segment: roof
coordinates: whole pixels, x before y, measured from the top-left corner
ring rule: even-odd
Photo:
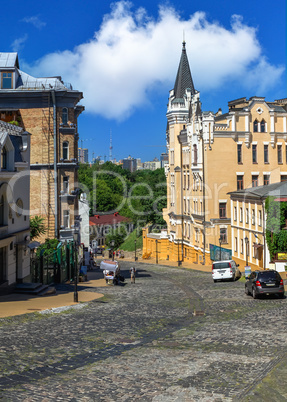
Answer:
[[[267,198],[268,196],[283,197],[287,197],[287,182],[279,182],[271,184],[255,187],[250,188],[227,193],[233,196],[246,197],[248,196],[256,198],[263,199]]]
[[[286,113],[286,111],[282,106],[276,105],[273,103],[271,103],[267,102],[267,104],[270,108],[274,109],[275,112],[284,113]]]
[[[15,162],[23,162],[21,151],[23,151],[23,140],[22,135],[24,134],[28,134],[24,129],[18,126],[8,123],[4,122],[0,120],[0,145],[2,146],[6,140],[6,138],[8,135],[13,145],[15,153]]]
[[[19,68],[18,57],[17,53],[16,52],[10,53],[2,53],[1,51],[0,56],[0,68],[12,68],[16,67]]]
[[[185,90],[189,88],[191,90],[192,94],[193,95],[194,95],[196,91],[195,90],[191,74],[188,60],[185,47],[185,42],[183,42],[183,45],[181,57],[179,65],[176,79],[174,87],[174,94],[176,99],[182,99],[185,93]]]
[[[19,77],[16,85],[17,89],[53,89],[51,88],[58,89],[72,89],[71,85],[69,84],[65,84],[61,81],[61,77],[52,77],[36,78],[26,73],[19,70],[20,75]]]
[[[114,225],[118,223],[125,222],[129,222],[130,220],[129,218],[122,216],[116,213],[115,214],[95,215],[89,218],[89,224],[90,226],[105,225]]]

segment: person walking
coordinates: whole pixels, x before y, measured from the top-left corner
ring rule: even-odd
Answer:
[[[131,279],[131,283],[135,283],[135,277],[136,271],[135,267],[131,267],[130,269]]]

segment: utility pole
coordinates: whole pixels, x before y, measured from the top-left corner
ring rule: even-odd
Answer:
[[[112,161],[112,148],[113,150],[112,141],[112,132],[110,129],[110,140],[109,155],[109,160]]]

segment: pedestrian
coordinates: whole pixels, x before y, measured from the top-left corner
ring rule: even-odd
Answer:
[[[131,267],[130,271],[131,277],[131,283],[135,283],[135,279],[136,269],[135,267]]]

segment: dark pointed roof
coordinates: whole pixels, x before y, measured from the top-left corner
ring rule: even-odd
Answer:
[[[183,98],[186,89],[189,88],[194,96],[195,92],[195,91],[193,82],[191,74],[188,60],[185,47],[185,42],[184,40],[183,45],[182,52],[178,70],[176,79],[174,87],[174,92],[175,98]]]

